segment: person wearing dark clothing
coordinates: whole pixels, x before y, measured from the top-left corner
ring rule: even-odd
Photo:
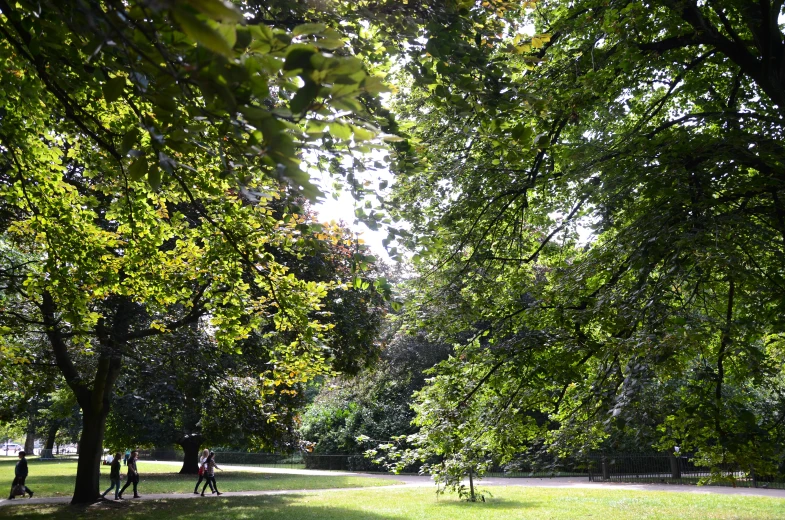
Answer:
[[[137,486],[139,482],[139,474],[137,470],[137,462],[138,452],[135,450],[131,452],[127,465],[128,470],[126,483],[120,491],[117,498],[122,500],[122,495],[126,488],[131,484],[133,484],[134,498],[139,498],[140,496],[137,491]]]
[[[123,463],[125,465],[127,465],[128,460],[130,456],[130,450],[126,450]]]
[[[210,485],[211,491],[218,494],[219,496],[223,494],[218,491],[214,473],[215,469],[219,469],[216,464],[214,458],[215,453],[211,451],[205,463],[205,477],[206,481],[202,489],[201,496],[204,496],[204,492],[208,485]]]
[[[110,479],[111,485],[101,496],[103,499],[107,493],[113,489],[114,489],[115,493],[115,500],[119,500],[120,486],[120,473],[121,467],[120,460],[122,455],[121,452],[116,452],[111,463],[110,474]]]
[[[19,451],[18,454],[19,460],[16,465],[15,470],[15,477],[12,484],[11,493],[8,499],[15,499],[14,491],[17,486],[21,486],[23,493],[21,494],[27,493],[32,499],[34,492],[25,486],[25,481],[28,475],[28,467],[26,457],[26,453],[23,451]]]

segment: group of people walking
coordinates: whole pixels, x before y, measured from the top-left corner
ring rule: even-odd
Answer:
[[[139,481],[139,475],[137,467],[138,452],[134,450],[127,454],[124,462],[127,467],[127,479],[125,484],[121,490],[120,485],[121,478],[120,473],[121,468],[120,461],[123,456],[122,452],[116,452],[111,463],[110,472],[110,479],[111,485],[105,492],[101,494],[101,498],[105,498],[106,494],[114,489],[115,495],[115,500],[123,500],[122,495],[129,485],[133,485],[133,498],[140,498],[137,488]]]
[[[205,483],[202,488],[201,496],[204,496],[205,490],[209,484],[212,494],[223,495],[218,490],[215,478],[215,469],[218,469],[222,471],[215,463],[215,453],[206,449],[203,451],[199,461],[199,478],[194,489],[194,494],[199,494],[198,488],[200,484],[204,479]]]
[[[120,490],[120,461],[122,457],[122,452],[117,452],[114,456],[110,470],[110,479],[111,485],[101,496],[103,499],[110,491],[115,490],[115,500],[122,500],[122,494],[129,485],[133,485],[134,498],[141,498],[137,490],[137,486],[139,482],[139,475],[137,467],[138,452],[135,450],[130,452],[130,456],[127,457],[126,463],[128,470],[126,484]],[[215,463],[215,453],[206,449],[203,451],[199,461],[199,478],[194,490],[194,494],[199,494],[198,488],[202,481],[206,481],[201,490],[201,496],[203,496],[208,484],[212,494],[223,495],[218,490],[215,478],[215,469],[222,470]]]
[[[134,450],[126,453],[124,458],[122,452],[115,452],[110,465],[110,487],[100,495],[103,500],[110,491],[114,490],[115,500],[123,500],[122,494],[131,484],[133,488],[133,498],[140,498],[137,487],[139,483],[139,474],[137,466],[138,451]],[[194,490],[194,494],[199,494],[199,485],[204,481],[200,496],[205,496],[205,490],[209,486],[212,494],[223,495],[218,490],[215,475],[215,469],[222,470],[215,464],[215,453],[205,449],[199,460],[199,477]],[[25,481],[28,475],[28,468],[25,451],[19,451],[19,460],[16,465],[15,474],[9,499],[13,499],[18,495],[28,494],[32,499],[34,492],[25,486]],[[125,485],[121,488],[121,459],[127,465],[127,477]]]

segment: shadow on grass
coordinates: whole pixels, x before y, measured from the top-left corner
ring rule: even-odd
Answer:
[[[544,504],[540,501],[524,501],[513,499],[494,497],[488,498],[486,502],[479,501],[472,503],[451,497],[439,499],[435,506],[440,510],[451,511],[465,515],[476,508],[477,510],[482,512],[493,511],[500,516],[498,518],[504,518],[503,513],[510,513],[524,509],[533,509],[542,508]],[[470,519],[470,516],[465,517]]]
[[[285,496],[262,496],[260,497],[241,497],[200,499],[166,499],[146,502],[129,500],[124,502],[107,501],[87,506],[55,505],[48,504],[20,505],[7,506],[0,508],[0,518],[40,520],[86,520],[116,518],[146,519],[165,520],[174,518],[200,520],[207,518],[226,520],[256,518],[288,520],[407,520],[411,517],[391,514],[383,514],[341,506],[319,505],[308,505],[301,497]]]

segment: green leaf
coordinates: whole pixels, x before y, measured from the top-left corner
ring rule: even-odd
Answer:
[[[346,42],[342,39],[336,38],[324,38],[317,41],[316,45],[323,49],[330,50],[334,50],[345,46]]]
[[[324,23],[307,23],[295,27],[293,31],[293,36],[311,35],[315,35],[320,33],[324,31],[327,27]]]
[[[355,141],[365,141],[373,139],[377,134],[373,131],[362,127],[356,126],[352,126],[353,133]]]
[[[290,102],[290,109],[293,114],[302,114],[314,101],[319,91],[319,87],[315,82],[307,81],[304,86],[300,88]]]
[[[514,139],[524,144],[529,144],[532,134],[532,128],[521,123],[517,125],[512,129],[511,134]]]
[[[128,173],[132,181],[138,181],[147,173],[148,169],[148,162],[145,156],[140,156],[132,163],[128,169]]]
[[[187,3],[210,18],[218,21],[233,22],[238,23],[242,22],[244,18],[242,12],[231,2],[227,0],[187,0]]]
[[[160,187],[161,181],[161,171],[157,165],[153,165],[149,170],[147,176],[148,182],[152,189],[156,190]]]
[[[534,139],[534,147],[541,149],[546,148],[550,143],[549,137],[547,133],[539,133]]]
[[[339,58],[332,61],[330,71],[332,74],[343,75],[350,75],[363,70],[364,66],[362,60],[355,57],[342,57],[344,58]]]
[[[112,103],[121,97],[126,83],[126,78],[123,76],[117,76],[108,80],[102,87],[104,98],[108,103]]]
[[[199,44],[216,53],[221,54],[227,57],[231,57],[233,53],[230,45],[221,33],[211,27],[205,22],[199,19],[186,9],[181,7],[173,9],[173,15],[181,29],[187,36]]]
[[[284,68],[287,71],[299,69],[308,70],[312,69],[311,57],[317,51],[312,47],[307,46],[303,47],[298,47],[294,48],[287,53]]]
[[[138,128],[134,127],[124,134],[121,144],[120,151],[121,155],[126,155],[136,144],[140,136],[140,132]]]
[[[217,29],[217,30],[226,41],[230,48],[234,46],[237,40],[237,33],[235,24],[220,24]]]
[[[339,139],[346,140],[351,139],[352,133],[351,127],[347,125],[339,123],[331,123],[329,127],[329,131],[332,136]]]

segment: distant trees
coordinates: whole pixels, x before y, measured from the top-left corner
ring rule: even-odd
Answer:
[[[274,381],[270,376],[278,343],[288,341],[289,334],[279,334],[271,327],[256,329],[229,350],[217,348],[215,340],[206,327],[194,326],[181,329],[168,336],[148,339],[149,345],[136,357],[129,359],[117,385],[117,394],[107,426],[107,443],[116,446],[180,446],[184,453],[182,473],[196,473],[199,449],[205,444],[244,449],[291,449],[297,445],[298,435],[296,431],[298,416],[304,404],[305,382],[295,379]],[[350,373],[373,363],[377,357],[379,348],[377,337],[384,313],[383,298],[371,285],[381,278],[374,264],[366,263],[361,275],[368,288],[334,288],[324,297],[321,309],[313,311],[330,327],[322,333],[323,354],[328,367]],[[301,279],[322,282],[351,282],[353,265],[360,265],[369,258],[365,247],[355,242],[351,234],[339,226],[324,226],[311,222],[311,227],[305,225],[308,253],[299,257],[282,251],[273,251],[280,262]]]
[[[302,416],[300,434],[304,440],[315,443],[314,454],[363,454],[369,445],[358,441],[358,437],[364,436],[375,442],[387,442],[393,437],[415,433],[417,428],[412,422],[416,415],[411,406],[411,395],[425,385],[426,371],[449,356],[452,350],[450,345],[432,342],[423,334],[410,334],[400,331],[396,333],[390,332],[377,364],[353,376],[343,376],[324,381],[319,393]]]

